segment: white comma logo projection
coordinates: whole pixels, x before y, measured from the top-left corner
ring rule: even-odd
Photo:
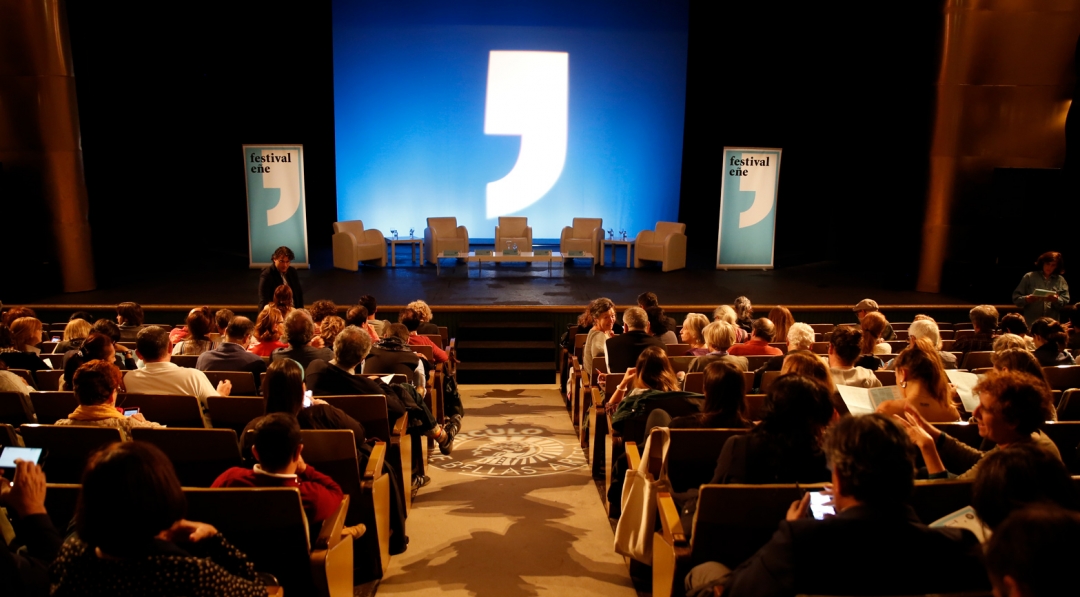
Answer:
[[[515,165],[506,176],[486,185],[486,215],[489,219],[519,211],[538,201],[556,184],[564,167],[567,149],[568,123],[568,53],[531,51],[490,51],[489,59],[484,132],[489,135],[517,135],[521,137],[519,154]]]
[[[748,153],[743,153],[742,158],[744,165],[753,166],[739,181],[739,191],[755,192],[754,201],[747,210],[739,214],[739,228],[745,228],[758,223],[765,219],[772,210],[775,196],[776,174],[776,161],[773,155],[759,155]]]
[[[269,150],[263,150],[262,155],[266,170],[262,175],[264,189],[276,188],[280,190],[279,201],[275,206],[267,211],[267,226],[274,226],[288,221],[298,210],[300,203],[300,187],[299,168],[292,163],[293,154],[289,152],[285,155],[277,155]]]

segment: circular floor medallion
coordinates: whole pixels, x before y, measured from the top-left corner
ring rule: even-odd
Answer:
[[[489,428],[459,434],[455,440],[454,451],[450,457],[435,453],[431,458],[432,466],[473,476],[496,477],[526,477],[561,473],[582,468],[587,464],[576,442],[568,442],[554,438],[546,429],[506,426]]]

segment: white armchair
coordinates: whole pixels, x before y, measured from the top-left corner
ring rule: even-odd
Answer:
[[[685,224],[670,222],[657,222],[655,231],[640,231],[636,238],[634,260],[636,269],[642,267],[642,261],[660,261],[664,272],[685,268],[687,238],[685,234]]]
[[[573,218],[573,225],[564,227],[561,234],[560,243],[560,251],[564,256],[571,251],[580,251],[591,253],[600,265],[603,265],[603,257],[602,243],[604,236],[602,218]]]
[[[506,242],[516,243],[520,251],[525,252],[532,251],[532,228],[528,224],[526,217],[498,217],[498,224],[495,229],[495,251],[499,251],[506,250]]]
[[[465,226],[457,226],[456,217],[432,217],[427,219],[427,227],[424,232],[425,248],[425,262],[435,263],[437,255],[444,251],[458,251],[463,256],[469,252],[469,239],[468,232]]]
[[[385,267],[387,260],[387,250],[384,235],[377,229],[365,229],[362,220],[334,222],[334,234],[332,239],[334,267],[354,271],[358,271],[358,261],[378,261],[378,266]]]

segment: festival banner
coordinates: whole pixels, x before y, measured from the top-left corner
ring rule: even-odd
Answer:
[[[273,252],[280,246],[288,246],[296,254],[291,266],[308,267],[308,251],[306,229],[306,202],[302,145],[244,145],[249,233],[249,267],[259,268],[271,265]]]
[[[777,148],[744,148],[724,147],[724,156],[717,261],[717,269],[761,268],[770,270],[773,266],[775,231],[775,220],[781,149]]]

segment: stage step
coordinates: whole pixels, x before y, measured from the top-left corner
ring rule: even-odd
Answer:
[[[554,329],[550,322],[507,322],[484,321],[480,322],[460,322],[456,336],[457,355],[461,361],[457,369],[458,383],[501,384],[547,384],[555,382],[555,360]]]

